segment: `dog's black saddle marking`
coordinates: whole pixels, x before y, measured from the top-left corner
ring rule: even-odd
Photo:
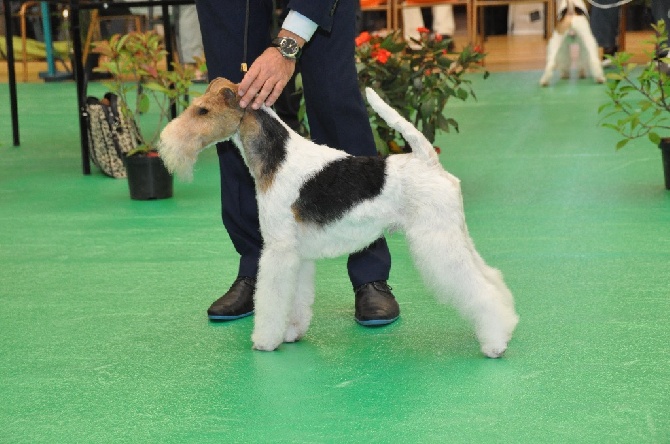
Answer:
[[[283,125],[266,112],[262,111],[257,113],[257,118],[263,134],[253,146],[253,151],[256,152],[263,161],[261,172],[264,176],[273,176],[287,156],[286,145],[289,138],[289,133]]]
[[[386,163],[384,159],[377,157],[357,157],[349,156],[330,163],[303,184],[299,192],[299,196],[292,206],[297,218],[301,221],[324,225],[338,220],[349,210],[361,202],[377,197],[384,187],[386,175]]]

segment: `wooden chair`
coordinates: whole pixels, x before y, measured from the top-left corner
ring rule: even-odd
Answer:
[[[146,17],[142,15],[110,15],[100,16],[98,9],[92,9],[86,38],[83,49],[83,63],[85,64],[90,51],[93,40],[102,40],[100,25],[101,21],[124,20],[128,22],[134,23],[134,29],[141,32],[145,27]]]
[[[28,57],[27,19],[30,17],[34,17],[42,19],[42,11],[38,8],[33,11],[33,6],[38,6],[41,2],[39,1],[25,1],[21,6],[18,13],[20,21],[21,44],[22,52],[23,81],[28,82],[28,67],[27,67],[29,56]]]
[[[27,1],[22,4],[19,11],[20,23],[21,38],[22,46],[22,57],[23,77],[23,81],[26,82],[28,81],[28,71],[27,64],[28,60],[27,49],[27,16],[29,15],[28,10],[39,3],[38,1]],[[38,15],[41,17],[41,14]]]
[[[450,5],[464,5],[466,8],[467,23],[467,28],[466,30],[469,42],[472,41],[472,35],[471,20],[473,0],[397,0],[394,9],[394,18],[397,28],[400,28],[402,9],[413,7],[426,7]]]
[[[365,12],[368,11],[384,11],[386,15],[386,29],[390,30],[395,29],[396,23],[395,25],[393,10],[393,3],[397,0],[360,0],[361,11]]]
[[[472,9],[471,21],[470,26],[472,30],[472,36],[471,41],[475,44],[479,44],[483,51],[484,48],[484,26],[483,15],[480,10],[488,6],[492,6],[526,4],[544,4],[545,8],[545,39],[550,38],[553,32],[556,10],[556,4],[555,0],[472,0],[473,4]]]

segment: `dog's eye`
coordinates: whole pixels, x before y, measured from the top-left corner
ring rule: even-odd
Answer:
[[[208,109],[200,107],[200,108],[197,109],[197,115],[202,116],[208,114]]]

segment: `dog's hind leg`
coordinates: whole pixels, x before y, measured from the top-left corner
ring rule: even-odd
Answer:
[[[261,255],[254,299],[255,305],[255,313],[254,328],[252,336],[253,348],[257,350],[270,351],[275,350],[284,340],[296,291],[300,265],[300,259],[294,248],[265,245]]]
[[[554,31],[554,33],[549,41],[547,48],[547,57],[545,69],[544,73],[540,80],[540,86],[548,86],[553,76],[553,73],[556,68],[557,59],[558,53],[563,43],[564,37],[565,39],[565,34],[560,34]]]
[[[440,301],[453,304],[467,320],[473,323],[482,351],[486,356],[494,358],[500,357],[506,349],[518,320],[513,305],[513,300],[498,271],[486,265],[475,250],[466,230],[462,215],[457,222],[448,216],[436,223],[435,219],[423,218],[420,215],[414,218],[415,224],[406,230],[407,238],[418,268],[428,284],[434,288]]]
[[[313,261],[307,261],[303,260],[300,265],[298,276],[296,293],[289,316],[289,324],[284,338],[284,342],[295,342],[301,339],[304,335],[309,327],[312,316],[312,305],[314,301],[315,291],[314,283],[315,265]]]
[[[605,83],[605,77],[599,56],[598,45],[587,22],[582,26],[579,26],[576,31],[580,39],[580,63],[584,69],[588,69],[591,75],[597,83]]]

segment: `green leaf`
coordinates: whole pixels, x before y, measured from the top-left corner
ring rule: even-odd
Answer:
[[[661,137],[656,133],[654,132],[650,132],[648,135],[649,140],[654,144],[656,145],[660,145],[661,141]]]
[[[600,114],[606,109],[612,106],[613,105],[609,102],[602,105],[598,108],[598,114]]]
[[[145,88],[151,90],[164,94],[171,94],[171,91],[163,86],[157,83],[153,82],[149,82],[145,84],[144,85]]]
[[[445,115],[439,114],[437,120],[437,126],[441,131],[448,132],[450,131],[450,126],[449,121],[443,116]]]
[[[150,100],[148,96],[143,93],[138,96],[137,111],[142,114],[144,114],[148,112],[150,107]]]
[[[630,139],[621,139],[616,145],[616,150],[620,150],[621,149],[628,143]]]

